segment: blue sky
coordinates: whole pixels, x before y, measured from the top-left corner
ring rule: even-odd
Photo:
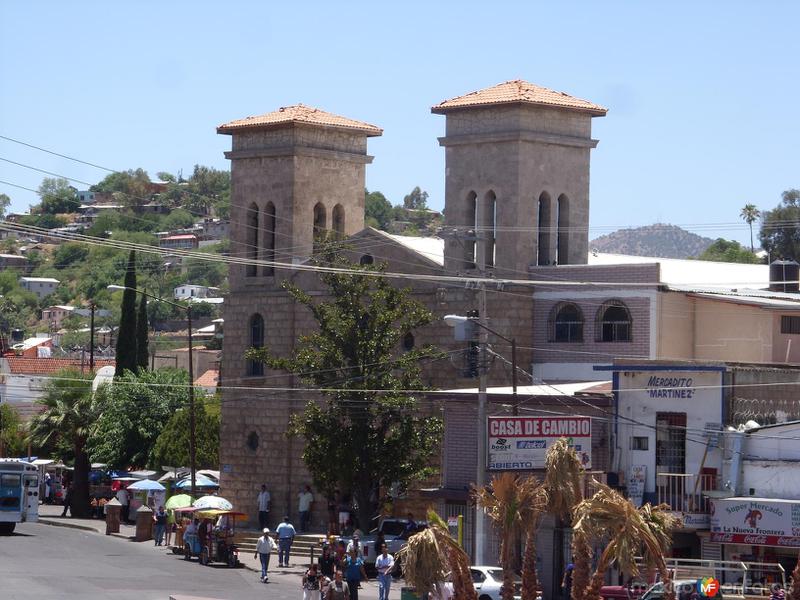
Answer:
[[[661,222],[686,225],[704,235],[749,239],[738,210],[749,201],[764,209],[777,205],[781,190],[800,186],[800,34],[800,4],[788,2],[381,2],[247,2],[232,0],[224,2],[0,2],[0,134],[113,168],[190,173],[195,162],[228,169],[223,153],[231,140],[214,132],[216,124],[300,102],[382,126],[385,136],[369,141],[375,161],[367,170],[367,185],[398,203],[416,184],[429,191],[433,208],[443,206],[444,153],[435,139],[443,133],[444,117],[430,114],[429,107],[441,100],[518,77],[608,106],[609,116],[594,120],[594,136],[600,140],[592,159],[591,238],[619,227]],[[0,156],[82,180],[98,181],[105,172],[0,140]],[[0,161],[0,179],[35,189],[44,175]],[[0,184],[20,211],[36,200],[35,194]]]

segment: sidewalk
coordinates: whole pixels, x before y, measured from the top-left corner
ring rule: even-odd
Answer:
[[[64,507],[52,505],[39,505],[39,522],[43,524],[79,529],[105,535],[106,525],[104,520],[98,519],[80,519],[69,517],[60,517]],[[270,584],[296,585],[300,591],[301,578],[308,565],[309,556],[305,552],[291,555],[289,567],[277,567],[278,556],[276,551],[271,557],[269,570]],[[255,573],[254,578],[260,576],[261,568],[260,561],[251,551],[239,553],[239,561],[244,568]],[[361,584],[360,597],[367,599],[378,599],[378,585],[375,578]],[[111,534],[112,536],[130,541],[134,538],[135,526],[121,524],[119,533]],[[400,600],[403,581],[393,582],[389,596],[390,600]],[[171,549],[167,547],[155,547],[152,540],[141,543],[153,547],[153,551],[172,554]]]

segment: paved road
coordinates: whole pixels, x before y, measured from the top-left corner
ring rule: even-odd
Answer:
[[[167,600],[172,593],[230,600],[244,600],[269,598],[298,600],[302,597],[296,574],[286,581],[266,585],[259,582],[256,574],[246,569],[229,569],[225,567],[201,567],[195,562],[188,562],[148,543],[141,544],[84,531],[41,524],[19,524],[14,535],[7,537],[0,536],[0,597],[4,600],[96,600],[110,598],[117,600]]]

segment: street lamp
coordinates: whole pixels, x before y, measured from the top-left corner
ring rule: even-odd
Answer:
[[[442,318],[448,326],[455,328],[455,336],[458,341],[471,341],[475,339],[475,326],[479,327],[510,343],[512,348],[512,363],[513,413],[518,415],[517,396],[517,380],[516,343],[514,338],[508,338],[487,326],[476,316],[447,315]],[[476,477],[476,484],[479,489],[486,484],[487,452],[487,378],[486,369],[479,364],[478,418],[478,461]],[[476,503],[475,512],[475,556],[476,564],[486,564],[484,557],[486,530],[485,516]],[[481,357],[486,358],[486,342],[485,334],[481,338]]]
[[[186,311],[188,327],[188,359],[189,385],[188,389],[189,395],[190,423],[190,465],[191,487],[191,496],[195,498],[196,468],[196,424],[194,394],[193,371],[192,316],[191,304],[186,305],[171,301],[154,295],[142,290],[125,286],[111,284],[106,288],[113,291],[122,291],[129,290],[139,293],[156,301],[164,303],[181,309]]]

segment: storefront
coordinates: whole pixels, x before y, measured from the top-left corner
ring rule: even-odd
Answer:
[[[754,563],[780,564],[788,575],[796,566],[800,549],[800,501],[744,497],[723,498],[711,501],[711,524],[710,541],[721,545],[723,559]],[[773,567],[764,567],[762,571],[755,570],[749,575],[752,581],[767,584],[778,582],[780,576]]]

